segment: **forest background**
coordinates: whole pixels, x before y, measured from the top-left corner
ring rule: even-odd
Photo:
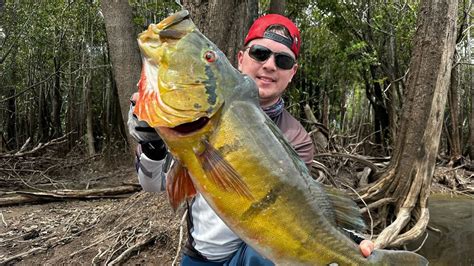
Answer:
[[[65,152],[80,148],[86,154],[111,153],[108,149],[126,149],[126,134],[121,116],[117,87],[110,61],[110,45],[107,40],[103,13],[99,1],[7,1],[1,5],[0,51],[1,83],[1,132],[0,151],[5,152],[20,149],[29,138],[29,146],[47,142],[67,134],[67,141],[63,148]],[[302,33],[302,54],[298,61],[299,71],[285,98],[290,111],[308,127],[308,122],[304,110],[305,103],[309,105],[319,122],[331,131],[332,139],[346,147],[350,144],[360,144],[351,151],[365,154],[390,155],[396,135],[397,124],[403,107],[403,97],[416,23],[418,2],[378,1],[366,1],[343,4],[333,1],[288,1],[284,12],[298,23]],[[473,60],[470,17],[472,13],[470,1],[460,1],[456,33],[456,49],[448,108],[445,114],[444,128],[439,153],[449,157],[474,156],[471,152],[474,141],[472,111]],[[159,21],[179,8],[173,1],[131,1],[135,36],[151,23]],[[250,18],[240,31],[245,33],[245,26],[269,9],[269,1],[254,2],[260,8],[248,13]],[[241,39],[237,45],[220,45],[233,63],[236,53],[228,53],[240,48]],[[204,33],[211,29],[224,35],[217,25],[210,24],[200,28]],[[135,91],[137,87],[133,86],[128,91]]]
[[[68,189],[84,189],[109,187],[133,180],[133,158],[125,122],[131,93],[135,91],[140,71],[139,52],[134,41],[138,33],[179,9],[174,1],[70,1],[0,1],[0,187],[3,194],[23,190],[46,192]],[[200,30],[219,46],[233,63],[246,31],[255,18],[265,13],[282,13],[294,20],[302,32],[302,53],[298,60],[298,72],[284,98],[288,109],[311,133],[317,149],[313,174],[319,179],[336,186],[360,187],[384,179],[382,168],[389,168],[405,131],[402,126],[403,109],[414,104],[409,92],[416,85],[410,84],[416,41],[422,7],[433,1],[336,1],[332,0],[312,1],[248,1],[183,1]],[[433,165],[469,171],[474,167],[471,162],[474,157],[474,131],[473,52],[472,1],[460,0],[455,7],[453,41],[439,48],[453,51],[449,62],[444,62],[449,68],[445,102],[441,101],[442,118],[433,135],[439,134],[439,145],[434,145]],[[391,196],[374,195],[371,191],[362,189],[358,192],[373,200],[368,205],[378,209],[375,227],[386,228],[403,207],[403,203],[393,204],[393,198],[408,191],[393,191]],[[451,192],[472,193],[472,178],[469,173],[436,180]],[[395,238],[401,232],[408,232],[424,216],[419,214],[411,218],[412,224],[400,226],[400,231],[378,244],[385,246],[395,243],[399,245],[413,239]],[[129,193],[138,189],[128,183],[121,193]],[[336,175],[346,177],[342,183],[331,178]],[[423,117],[412,125],[420,125],[423,130]],[[116,58],[117,54],[127,54],[131,57]],[[433,173],[427,170],[430,182]],[[53,194],[44,196],[50,201]],[[425,223],[417,229],[427,228]],[[35,201],[42,197],[34,195]]]

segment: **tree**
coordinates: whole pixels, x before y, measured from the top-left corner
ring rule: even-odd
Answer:
[[[107,35],[108,45],[110,53],[114,76],[118,92],[124,127],[127,120],[130,101],[131,94],[136,91],[136,85],[139,79],[141,63],[138,46],[136,40],[137,35],[133,26],[133,18],[132,9],[127,0],[123,1],[103,0],[101,5],[104,16]]]
[[[274,0],[270,1],[270,6],[268,12],[268,13],[272,13],[284,15],[285,14],[286,4],[286,0]]]
[[[381,248],[388,246],[400,246],[420,236],[426,228],[429,218],[429,213],[427,203],[439,145],[446,101],[455,46],[455,37],[457,6],[457,1],[445,0],[423,0],[420,5],[417,31],[414,40],[414,47],[407,82],[407,88],[397,143],[393,156],[388,167],[378,178],[376,182],[363,190],[362,198],[377,210],[378,218],[384,226],[387,221],[394,221],[381,232],[376,241],[376,247]]]
[[[233,65],[236,66],[236,56],[243,43],[247,31],[257,16],[258,4],[257,0],[248,0],[242,1],[234,0],[230,1],[220,0],[196,1],[184,0],[183,4],[190,12],[191,17],[197,28],[221,49]]]

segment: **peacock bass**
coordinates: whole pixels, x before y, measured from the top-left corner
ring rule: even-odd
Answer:
[[[252,79],[233,68],[223,53],[196,28],[187,11],[183,10],[165,19],[158,24],[152,24],[137,38],[142,55],[143,67],[139,84],[139,95],[134,111],[138,118],[145,121],[156,130],[165,142],[176,161],[167,178],[167,189],[172,206],[176,208],[185,200],[200,192],[219,216],[240,238],[270,260],[279,265],[327,265],[331,263],[342,265],[407,265],[428,264],[424,258],[412,252],[377,250],[367,259],[362,256],[357,245],[341,231],[339,227],[360,230],[365,226],[354,202],[340,192],[326,188],[312,179],[306,166],[273,123],[259,107],[258,90]]]

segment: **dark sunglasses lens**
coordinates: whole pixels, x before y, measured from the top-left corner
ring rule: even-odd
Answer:
[[[275,62],[276,66],[282,69],[287,70],[291,69],[294,66],[295,62],[295,61],[291,56],[283,54],[276,54],[275,57]]]
[[[271,56],[272,52],[272,51],[265,47],[257,45],[253,45],[255,46],[251,46],[249,50],[249,55],[254,59],[262,62],[266,60]]]

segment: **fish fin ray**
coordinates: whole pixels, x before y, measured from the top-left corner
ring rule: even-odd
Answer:
[[[249,189],[247,185],[243,182],[242,178],[238,172],[227,162],[219,152],[206,141],[202,141],[206,148],[202,154],[199,157],[203,166],[203,169],[208,177],[218,186],[222,188],[227,191],[235,192],[241,196],[245,198],[253,200],[254,198]]]
[[[336,189],[332,187],[324,186],[327,196],[333,208],[334,218],[337,226],[358,231],[363,231],[366,227],[365,223],[359,211],[359,208],[355,202],[343,192]]]
[[[187,170],[180,162],[176,161],[172,167],[167,175],[166,182],[166,188],[171,205],[175,212],[181,204],[187,199],[192,197],[196,194],[196,190],[193,183],[191,178]]]

